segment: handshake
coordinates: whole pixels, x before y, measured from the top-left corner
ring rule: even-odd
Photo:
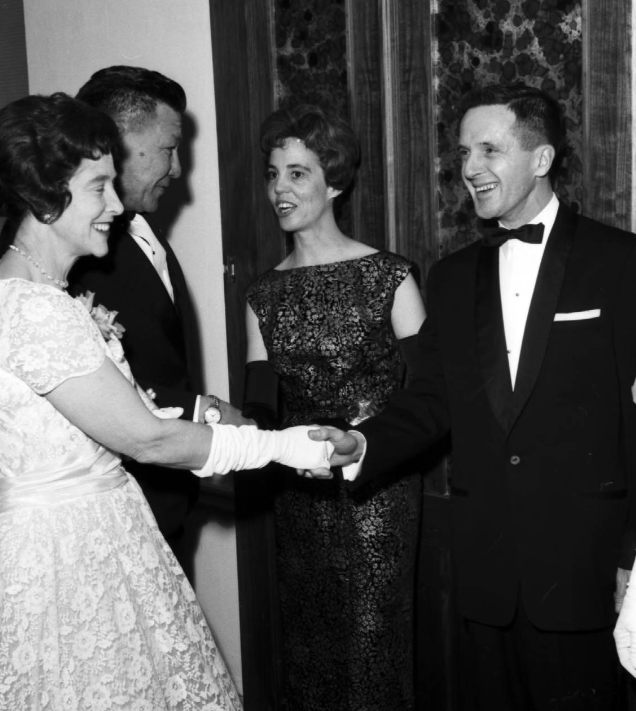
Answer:
[[[277,462],[296,469],[301,476],[312,478],[327,479],[332,477],[331,466],[344,466],[358,460],[363,452],[364,440],[361,435],[325,426],[297,426],[278,431],[260,430],[253,426],[237,426],[212,424],[213,438],[208,460],[202,469],[193,472],[200,477],[208,477],[214,473],[223,474],[235,470],[261,468],[271,462]]]
[[[261,430],[254,426],[248,425],[237,427],[232,425],[210,424],[213,434],[209,456],[203,468],[192,472],[203,478],[236,470],[261,468],[272,462],[277,462],[296,469],[299,475],[309,478],[332,479],[331,466],[346,466],[359,460],[364,451],[365,439],[355,431],[345,431],[332,426],[305,425],[292,427],[278,431]],[[153,414],[160,419],[177,419],[183,412],[182,408],[169,407],[152,409]]]

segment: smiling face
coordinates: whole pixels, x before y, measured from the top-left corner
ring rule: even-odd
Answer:
[[[104,256],[108,251],[108,239],[112,222],[115,216],[123,213],[123,207],[117,195],[113,184],[116,174],[111,155],[103,155],[98,160],[83,159],[77,170],[68,182],[68,188],[72,197],[70,204],[58,219],[50,227],[65,247],[70,257],[74,259],[85,255]]]
[[[181,139],[182,129],[181,115],[165,104],[159,103],[153,116],[138,129],[125,131],[123,136],[124,154],[120,169],[119,184],[120,195],[126,211],[141,213],[152,213],[158,208],[159,200],[172,179],[180,177],[181,167],[177,151]]]
[[[317,228],[326,216],[331,217],[333,209],[333,199],[342,192],[327,186],[317,155],[306,147],[302,140],[295,138],[288,138],[282,148],[276,148],[271,152],[267,172],[267,181],[268,197],[276,212],[282,229],[289,232],[300,232]]]
[[[522,147],[519,134],[515,129],[516,117],[512,111],[500,105],[472,107],[465,115],[460,126],[459,149],[462,160],[462,176],[474,203],[477,215],[484,219],[498,218],[503,225],[509,228],[517,227],[533,219],[547,204],[552,194],[548,172],[555,154],[552,146],[543,144],[527,150]]]

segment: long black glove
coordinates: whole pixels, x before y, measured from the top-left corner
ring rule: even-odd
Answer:
[[[268,361],[253,361],[246,364],[245,377],[244,401],[242,413],[244,417],[254,419],[259,429],[275,430],[279,428],[278,413],[278,377]]]
[[[406,365],[406,383],[408,384],[409,379],[412,377],[417,368],[420,359],[417,347],[417,334],[397,340],[401,354]]]

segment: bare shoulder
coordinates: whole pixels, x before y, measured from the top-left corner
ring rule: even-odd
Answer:
[[[290,269],[295,266],[295,260],[294,251],[292,251],[283,261],[273,268],[276,271],[282,271]]]
[[[366,244],[351,240],[350,251],[350,256],[349,258],[353,259],[365,257],[379,252],[379,250]]]

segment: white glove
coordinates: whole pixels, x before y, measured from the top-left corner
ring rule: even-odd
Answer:
[[[329,459],[334,449],[330,442],[315,442],[308,437],[308,432],[315,427],[307,426],[298,426],[279,431],[258,430],[254,425],[237,427],[229,425],[212,424],[213,438],[209,456],[203,468],[192,472],[201,477],[208,477],[215,473],[222,474],[235,470],[261,468],[271,462],[277,462],[298,469],[312,469],[329,468]]]

